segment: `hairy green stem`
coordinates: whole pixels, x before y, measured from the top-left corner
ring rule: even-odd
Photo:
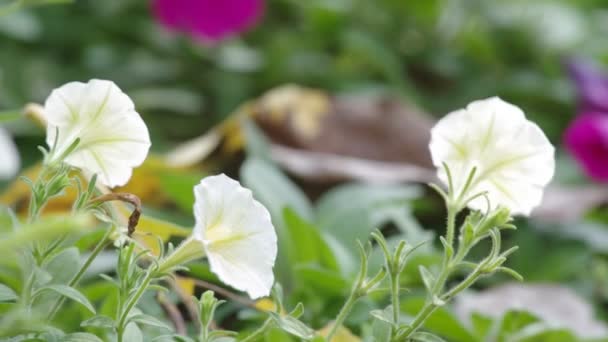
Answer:
[[[453,258],[446,251],[442,264],[442,268],[421,311],[419,311],[412,322],[405,331],[394,338],[393,341],[400,341],[408,337],[419,329],[420,327],[433,312],[437,307],[435,300],[442,291],[451,272]],[[458,210],[456,206],[448,204],[447,209],[446,239],[450,247],[453,246],[455,232],[455,223],[456,215]],[[459,258],[461,253],[456,253]]]
[[[457,211],[458,210],[451,206],[448,206],[446,232],[446,239],[449,245],[453,246],[454,239],[455,233],[455,222]]]
[[[137,303],[141,297],[147,289],[150,283],[153,279],[155,274],[156,274],[155,270],[150,268],[147,272],[142,282],[138,286],[136,293],[130,298],[120,316],[118,321],[117,328],[117,335],[118,342],[123,342],[123,336],[126,325],[125,323],[128,317],[129,313]]]
[[[419,312],[408,328],[396,337],[393,341],[404,341],[419,329],[426,320],[439,306],[433,301],[431,300],[426,302],[422,309]],[[468,276],[464,280],[441,296],[437,296],[443,301],[446,302],[450,300],[459,293],[468,288],[478,280],[481,275],[480,269],[477,269]]]
[[[349,297],[341,309],[333,324],[331,329],[326,338],[327,341],[331,341],[333,337],[341,326],[348,315],[352,310],[355,303],[360,297],[357,293],[359,289],[354,289],[356,290],[352,291]]]
[[[391,276],[391,287],[392,295],[393,317],[393,322],[398,325],[400,318],[400,311],[399,290],[400,286],[399,281],[399,275],[398,273],[396,274]]]

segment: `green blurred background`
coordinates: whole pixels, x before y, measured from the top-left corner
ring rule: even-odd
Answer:
[[[439,115],[479,98],[497,95],[520,105],[556,142],[573,114],[573,91],[564,74],[561,61],[564,56],[579,54],[600,60],[608,59],[605,0],[560,1],[439,0],[419,1],[385,0],[372,1],[356,0],[268,0],[264,17],[252,31],[214,46],[205,46],[166,32],[153,18],[148,0],[79,0],[70,5],[45,6],[12,14],[0,22],[0,60],[2,75],[0,86],[0,108],[9,109],[30,101],[43,101],[52,89],[68,81],[95,78],[112,79],[131,95],[151,128],[159,149],[167,141],[178,141],[201,133],[233,111],[240,103],[278,85],[290,82],[322,88],[334,93],[365,90],[397,93],[428,111]]]

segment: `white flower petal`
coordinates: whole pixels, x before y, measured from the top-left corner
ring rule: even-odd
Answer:
[[[222,174],[217,176],[206,177],[194,188],[196,201],[194,207],[196,222],[193,234],[195,238],[201,240],[204,244],[211,269],[223,282],[237,289],[247,292],[252,299],[268,295],[275,279],[272,270],[277,254],[277,237],[267,209],[254,199],[250,190],[244,188],[236,181]]]
[[[0,127],[0,179],[9,179],[13,177],[18,173],[20,166],[20,160],[18,152],[11,138],[7,132]]]
[[[510,209],[512,213],[528,215],[541,201],[543,189],[550,181],[554,173],[554,148],[539,127],[526,119],[521,109],[504,101],[497,97],[472,102],[464,109],[450,113],[438,122],[432,130],[430,147],[433,163],[438,169],[438,177],[447,184],[447,176],[441,163],[446,163],[450,169],[457,192],[462,188],[471,169],[477,166],[477,173],[469,193],[471,195],[487,190],[492,206],[502,205]],[[469,203],[469,208],[485,210],[487,206],[485,199],[479,198]]]
[[[125,185],[131,177],[133,168],[142,164],[146,157],[150,146],[150,139],[147,127],[135,109],[132,101],[112,81],[92,80],[87,83],[71,82],[53,91],[45,103],[45,115],[48,121],[47,136],[47,143],[51,148],[57,139],[55,155],[59,155],[70,147],[76,139],[80,137],[80,142],[76,150],[65,159],[67,163],[88,173],[97,173],[99,182],[110,187]]]

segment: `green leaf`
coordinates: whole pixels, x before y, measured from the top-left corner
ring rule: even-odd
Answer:
[[[381,310],[374,310],[370,311],[370,315],[377,319],[385,322],[390,324],[394,324],[393,318],[393,314],[392,305],[388,305],[385,309]]]
[[[319,227],[338,241],[355,259],[358,255],[356,241],[367,241],[372,230],[390,222],[400,221],[410,228],[404,228],[421,234],[408,234],[407,239],[409,244],[415,244],[427,239],[423,230],[416,228],[419,226],[408,224],[415,221],[408,212],[407,208],[409,201],[418,196],[420,192],[418,187],[406,186],[369,185],[352,183],[340,186],[327,193],[319,199],[317,207],[317,222]],[[343,264],[339,258],[341,270],[347,275],[357,271],[358,264]],[[408,214],[408,218],[403,217]]]
[[[41,288],[34,294],[34,298],[35,297],[44,291],[52,291],[56,292],[73,300],[79,303],[89,310],[90,312],[95,313],[95,310],[93,306],[86,297],[77,290],[73,288],[66,285],[56,284],[48,285]]]
[[[421,265],[419,267],[420,274],[426,289],[430,292],[431,292],[434,286],[435,282],[435,278],[431,272],[425,267]]]
[[[78,333],[73,333],[66,335],[62,341],[67,342],[104,342],[100,338],[93,334],[88,333],[76,332]]]
[[[189,172],[168,170],[159,175],[160,184],[165,194],[170,197],[180,209],[186,213],[191,213],[194,200],[194,193],[192,190],[195,185],[199,183],[204,174],[196,172]]]
[[[534,323],[527,326],[517,333],[509,336],[509,340],[521,342],[536,342],[540,341],[561,342],[567,342],[581,340],[569,330],[552,327],[544,323]]]
[[[502,318],[500,323],[499,334],[499,338],[501,339],[509,337],[509,336],[518,332],[526,327],[535,323],[540,322],[538,318],[532,314],[526,311],[513,310],[506,313]]]
[[[338,267],[336,259],[331,249],[325,241],[318,228],[305,221],[289,208],[284,209],[284,219],[288,231],[290,243],[288,249],[288,253],[290,257],[290,264],[295,265],[301,263],[316,263],[325,268],[332,270],[337,271]]]
[[[80,255],[79,250],[75,247],[72,247],[65,249],[55,255],[43,268],[53,277],[52,282],[56,284],[67,284],[77,272],[80,265]]]
[[[126,327],[123,338],[123,341],[136,342],[142,342],[144,341],[143,334],[141,330],[136,323],[128,323]]]
[[[280,170],[276,166],[269,162],[258,158],[248,158],[243,165],[241,169],[241,178],[244,184],[253,191],[255,197],[266,206],[269,210],[275,223],[283,225],[283,210],[288,207],[294,210],[298,215],[306,220],[313,220],[313,210],[309,201],[303,192]]]
[[[300,301],[296,306],[289,314],[291,316],[295,318],[297,318],[301,317],[304,313],[304,307],[302,303]]]
[[[96,315],[84,321],[79,325],[82,327],[89,327],[106,328],[111,329],[115,327],[115,323],[113,319],[107,316],[103,315]]]
[[[445,340],[441,338],[436,335],[426,332],[415,332],[411,337],[412,341],[425,342],[445,342]]]
[[[0,302],[5,302],[16,301],[18,298],[18,296],[12,289],[5,285],[0,283]]]
[[[13,210],[0,204],[0,232],[5,233],[11,232],[15,230],[18,226],[19,222]]]
[[[172,327],[152,316],[144,314],[137,314],[130,317],[129,317],[128,321],[140,324],[146,325],[153,326],[169,330],[172,330]]]
[[[384,320],[378,319],[377,318],[373,320],[372,327],[373,342],[390,342],[390,333],[392,325]]]
[[[297,337],[307,340],[309,340],[315,337],[315,331],[307,326],[302,322],[295,318],[290,316],[281,316],[273,312],[269,313],[276,323],[278,327],[287,332]]]
[[[468,342],[476,340],[472,333],[457,319],[447,310],[442,307],[434,311],[425,322],[424,327],[428,331],[438,335],[451,342]],[[402,311],[414,317],[422,308],[425,302],[425,298],[418,297],[411,297],[402,301],[401,306]]]
[[[483,315],[474,312],[471,316],[471,322],[473,330],[477,337],[481,340],[485,340],[486,336],[489,334],[492,327],[493,321],[492,319]]]
[[[298,278],[300,282],[298,285],[304,287],[315,289],[329,295],[342,295],[348,290],[350,285],[349,282],[334,271],[327,269],[325,269],[315,265],[302,264],[300,265],[294,266],[294,273]]]

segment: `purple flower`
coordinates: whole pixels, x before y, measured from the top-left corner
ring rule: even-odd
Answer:
[[[185,33],[205,42],[215,42],[244,31],[252,27],[262,15],[264,8],[264,0],[153,0],[153,10],[160,23],[170,30]]]
[[[567,62],[567,68],[571,77],[575,82],[579,97],[579,102],[581,110],[598,110],[604,112],[608,115],[608,72],[592,62],[580,59],[573,59]]]
[[[582,113],[572,122],[566,131],[564,136],[566,147],[589,177],[597,181],[608,181],[608,112],[599,112],[592,111]]]

